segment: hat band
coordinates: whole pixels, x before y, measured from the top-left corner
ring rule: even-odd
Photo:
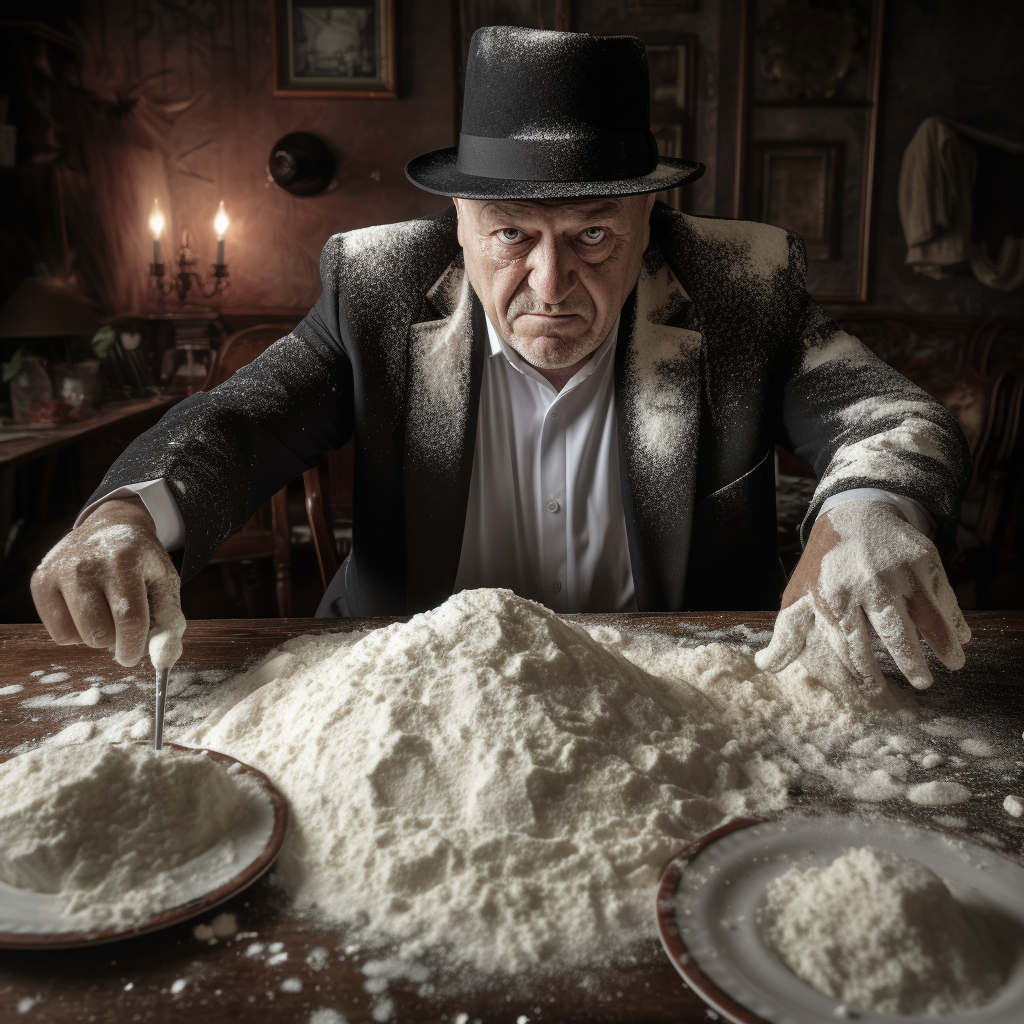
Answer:
[[[461,134],[456,166],[459,172],[474,176],[519,181],[612,181],[645,176],[653,171],[658,161],[657,143],[652,133],[645,131],[574,140],[563,140],[498,138]]]

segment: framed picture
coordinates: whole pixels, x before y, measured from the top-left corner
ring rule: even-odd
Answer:
[[[808,260],[829,260],[834,258],[838,250],[839,218],[839,176],[843,161],[843,147],[841,142],[757,142],[752,145],[749,210],[755,220],[796,231],[804,237]]]
[[[737,156],[735,164],[733,214],[738,217],[765,221],[799,231],[805,238],[808,258],[807,289],[818,302],[843,305],[867,301],[877,132],[880,106],[881,49],[884,0],[846,0],[809,5],[805,0],[740,0]]]
[[[694,77],[696,37],[690,34],[659,33],[640,36],[647,50],[651,89],[651,130],[657,140],[660,155],[668,157],[687,158],[692,146],[694,104]],[[678,209],[682,209],[683,187],[658,193],[657,198]]]
[[[272,0],[275,77],[274,97],[332,97],[397,98],[396,61],[395,0]]]

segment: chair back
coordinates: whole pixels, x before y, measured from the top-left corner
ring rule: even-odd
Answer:
[[[201,390],[208,391],[224,382],[238,370],[250,363],[276,341],[288,334],[288,328],[282,324],[267,323],[253,326],[239,331],[229,336],[215,353],[207,376]]]

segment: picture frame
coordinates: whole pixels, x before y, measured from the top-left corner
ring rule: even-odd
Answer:
[[[834,260],[839,247],[839,216],[840,176],[843,163],[843,143],[837,142],[779,140],[753,143],[752,148],[750,191],[747,207],[752,217],[759,221],[799,232],[803,236],[808,260]]]
[[[692,148],[695,104],[696,35],[683,33],[658,33],[639,36],[647,49],[651,91],[651,130],[658,143],[659,153],[663,156],[688,159]],[[684,197],[689,194],[682,186],[656,194],[658,199],[677,209],[683,209]]]
[[[740,0],[739,49],[740,73],[737,92],[737,142],[734,179],[733,217],[760,220],[764,206],[764,149],[782,142],[795,146],[840,146],[833,152],[836,166],[834,189],[835,225],[827,245],[822,237],[808,247],[806,286],[813,299],[830,307],[867,302],[869,290],[876,147],[881,99],[880,83],[884,0],[844,0],[844,4],[818,6],[819,18],[808,20],[803,0]],[[813,190],[814,199],[801,215],[806,223],[814,223],[812,208],[822,194]],[[793,223],[778,225],[796,229]]]
[[[272,34],[275,97],[397,99],[395,0],[272,0]]]

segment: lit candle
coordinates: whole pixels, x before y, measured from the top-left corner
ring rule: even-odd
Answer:
[[[164,263],[160,238],[162,232],[165,225],[165,219],[159,207],[157,200],[154,200],[153,210],[149,219],[149,227],[153,235],[153,262],[156,266]]]
[[[220,201],[219,207],[214,219],[214,225],[217,239],[216,264],[222,266],[225,264],[224,245],[224,240],[226,231],[229,225],[229,219],[224,208],[224,202]]]

